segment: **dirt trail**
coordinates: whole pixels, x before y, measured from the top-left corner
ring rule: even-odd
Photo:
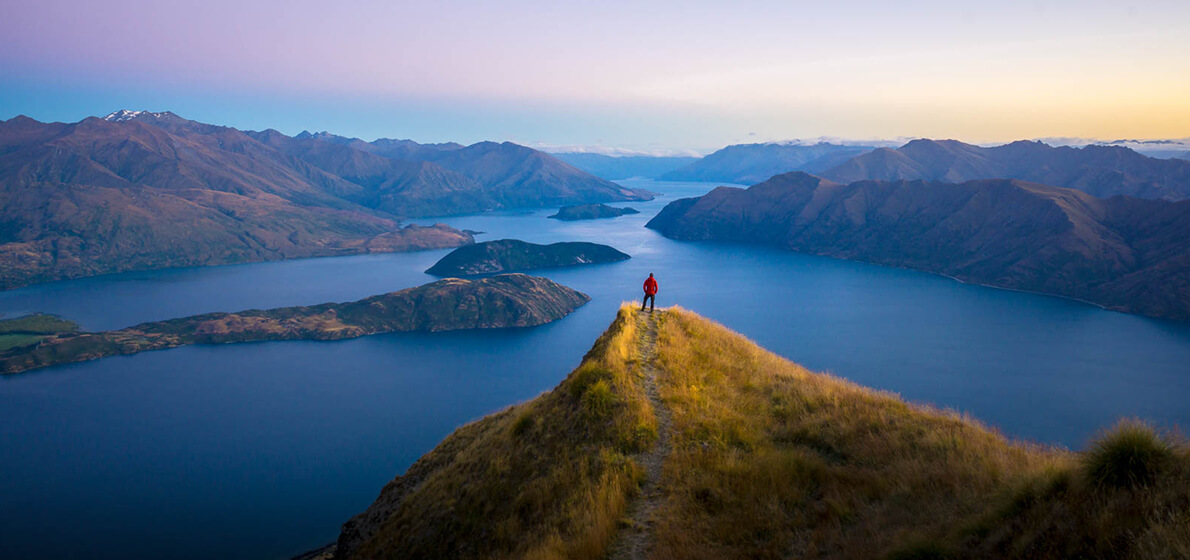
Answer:
[[[657,316],[663,312],[640,312],[638,319],[638,328],[642,334],[638,341],[640,360],[637,365],[643,377],[647,395],[657,416],[658,440],[651,450],[633,456],[645,469],[646,477],[640,493],[628,507],[626,526],[622,527],[608,554],[609,560],[633,560],[646,558],[651,550],[653,539],[653,516],[664,495],[660,486],[662,465],[671,448],[669,439],[671,425],[670,414],[660,397],[657,382],[657,371],[655,367],[657,332]]]

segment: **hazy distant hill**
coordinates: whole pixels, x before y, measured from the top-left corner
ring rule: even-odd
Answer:
[[[585,560],[641,558],[676,559],[1000,559],[1027,560],[1180,558],[1190,542],[1185,513],[1190,494],[1190,459],[1177,438],[1132,421],[1100,435],[1085,451],[1075,452],[1012,441],[968,416],[905,402],[892,393],[873,390],[799,366],[708,320],[676,307],[646,314],[627,304],[574,370],[551,391],[460,427],[381,489],[373,504],[344,524],[332,557],[339,560],[406,558]],[[953,375],[967,375],[960,363]]]
[[[605,179],[614,180],[633,178],[655,178],[695,162],[700,158],[689,156],[614,156],[591,153],[552,153],[553,156],[577,168]]]
[[[422,167],[422,173],[432,174],[447,187],[436,190],[416,189],[407,193],[399,189],[388,188],[388,207],[403,209],[407,216],[423,216],[477,212],[497,208],[529,208],[617,201],[650,200],[654,194],[644,190],[626,188],[576,168],[546,153],[513,143],[480,142],[469,146],[454,143],[422,144],[408,140],[381,139],[371,142],[329,134],[304,132],[293,139],[299,141],[335,144],[357,151],[402,161],[432,163],[432,167]],[[435,200],[429,197],[437,193],[449,193],[449,199]],[[440,170],[455,172],[456,176],[442,177]],[[460,182],[460,178],[470,179],[471,184]],[[456,208],[445,212],[440,208]]]
[[[887,180],[918,179],[933,181],[961,182],[975,179],[1010,178],[1081,190],[1098,197],[1121,195],[1178,200],[1190,197],[1190,161],[1147,157],[1127,148],[1117,146],[1053,147],[1040,142],[1019,141],[989,149],[953,140],[923,140],[911,141],[898,149],[880,148],[818,174],[831,180],[847,183],[867,179]]]
[[[793,171],[803,171],[815,173],[831,168],[853,157],[871,151],[873,147],[840,145],[825,142],[809,145],[772,143],[732,145],[717,151],[684,167],[662,175],[661,180],[686,181],[727,182],[749,184],[757,183],[775,175]]]
[[[646,226],[677,239],[739,241],[772,244],[798,251],[940,273],[970,282],[1061,295],[1101,304],[1111,309],[1190,321],[1190,201],[1172,202],[1122,197],[1099,199],[1082,192],[1007,179],[979,180],[957,184],[916,181],[864,181],[843,185],[802,173],[790,173],[745,189],[721,187],[701,197],[673,201]]]

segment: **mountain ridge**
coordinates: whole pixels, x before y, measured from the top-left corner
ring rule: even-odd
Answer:
[[[669,237],[687,240],[714,240],[773,244],[796,251],[944,274],[966,282],[1070,297],[1117,310],[1179,320],[1190,320],[1190,201],[1172,202],[1120,197],[1100,199],[1076,190],[1003,179],[951,183],[916,181],[862,181],[844,184],[797,172],[774,177],[747,189],[720,187],[701,197],[672,202],[646,225]]]
[[[133,270],[212,265],[369,252],[445,248],[472,242],[471,236],[442,225],[431,228],[400,228],[400,217],[471,213],[506,207],[652,198],[651,193],[627,188],[591,176],[536,151],[513,145],[478,144],[469,147],[378,141],[361,151],[353,139],[342,143],[311,137],[297,140],[274,130],[255,132],[191,121],[169,112],[117,111],[105,118],[89,117],[75,123],[42,123],[22,115],[0,123],[0,290],[41,282]],[[438,161],[405,161],[376,154],[388,148],[428,152],[460,153]]]

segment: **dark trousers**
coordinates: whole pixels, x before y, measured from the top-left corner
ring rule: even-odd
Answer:
[[[647,303],[651,311],[654,309],[655,295],[646,293],[644,297],[644,301],[642,302],[642,306],[641,310],[643,311],[645,308],[645,304]]]

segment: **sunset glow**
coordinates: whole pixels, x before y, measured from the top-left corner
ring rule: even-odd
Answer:
[[[362,137],[410,137],[427,141],[499,138],[534,144],[614,145],[639,149],[708,150],[728,143],[830,135],[861,138],[953,137],[981,143],[1040,137],[1169,138],[1190,136],[1190,4],[1183,2],[1004,2],[973,5],[950,2],[699,2],[603,3],[521,2],[511,5],[477,1],[421,3],[357,0],[334,4],[309,1],[51,1],[7,3],[0,26],[0,119],[24,113],[39,119],[70,121],[120,108],[171,110],[192,118],[249,128],[324,129]]]

